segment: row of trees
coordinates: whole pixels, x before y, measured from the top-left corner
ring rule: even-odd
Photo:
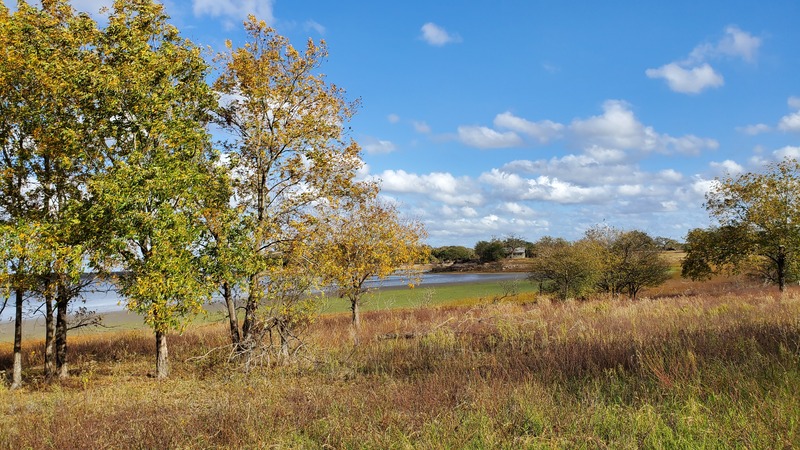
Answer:
[[[587,231],[582,239],[571,243],[565,239],[546,236],[535,242],[530,242],[518,237],[510,236],[502,240],[479,241],[473,250],[462,246],[445,246],[432,249],[431,254],[436,261],[463,262],[493,262],[510,256],[513,250],[523,249],[531,267],[530,280],[539,284],[541,292],[552,293],[563,299],[571,297],[582,297],[592,293],[601,292],[613,295],[627,295],[634,299],[643,288],[660,285],[670,277],[670,265],[663,255],[663,251],[679,248],[680,244],[672,240],[663,238],[653,238],[640,230],[624,231],[610,227],[598,226]]]
[[[537,243],[531,242],[517,236],[511,235],[502,239],[494,238],[488,241],[478,241],[473,248],[461,246],[444,246],[431,249],[431,254],[434,262],[453,262],[457,263],[476,262],[486,263],[498,261],[511,256],[515,251],[520,250],[524,251],[524,257],[531,258],[536,254]],[[665,251],[683,250],[683,244],[671,238],[655,237],[651,242],[658,249]]]
[[[327,55],[326,44],[309,41],[301,52],[255,17],[245,22],[248,43],[215,56],[217,80],[208,82],[212,69],[198,46],[183,37],[169,22],[162,5],[151,0],[116,0],[102,28],[87,15],[76,13],[67,0],[46,0],[39,9],[21,0],[14,14],[0,3],[0,208],[0,281],[6,293],[13,293],[16,322],[13,385],[21,383],[20,349],[23,299],[31,297],[43,303],[46,326],[45,376],[66,375],[68,311],[90,281],[85,272],[111,276],[130,309],[141,314],[156,336],[156,376],[168,376],[167,332],[182,329],[219,290],[227,307],[232,345],[247,358],[277,334],[284,355],[295,328],[313,318],[316,306],[308,293],[322,286],[336,285],[352,305],[355,325],[365,280],[427,257],[420,223],[402,219],[393,205],[379,201],[376,185],[356,181],[355,174],[362,164],[359,146],[346,136],[345,127],[358,105],[345,100],[343,90],[329,83],[317,72]],[[214,145],[211,131],[225,139]]]
[[[444,246],[431,249],[431,255],[435,262],[454,262],[458,263],[473,262],[495,262],[507,257],[511,256],[515,249],[521,248],[525,250],[525,255],[530,256],[534,244],[521,238],[512,235],[502,239],[493,238],[489,241],[480,241],[475,244],[474,248],[470,248],[462,246]]]
[[[599,292],[636,298],[641,289],[660,285],[670,277],[670,264],[663,256],[661,247],[655,240],[642,231],[623,231],[608,227],[587,230],[583,239],[573,242],[558,238],[544,237],[534,244],[532,265],[530,279],[539,283],[541,292],[550,292],[562,299],[580,297]]]
[[[717,225],[689,231],[684,245],[666,238],[652,238],[642,231],[622,231],[607,227],[590,229],[582,239],[572,243],[558,238],[545,237],[533,244],[525,243],[526,252],[532,259],[531,279],[538,282],[543,290],[556,293],[560,298],[581,297],[593,292],[604,292],[614,295],[625,294],[633,298],[644,288],[660,284],[670,277],[669,263],[662,256],[662,250],[682,249],[686,253],[681,265],[682,276],[696,280],[707,279],[716,274],[745,274],[766,284],[775,284],[782,293],[790,283],[800,282],[800,161],[788,158],[766,166],[761,172],[749,172],[716,180],[706,197],[705,207]],[[475,256],[484,261],[506,256],[510,244],[523,246],[518,240],[511,238],[505,242],[496,239],[476,245]]]

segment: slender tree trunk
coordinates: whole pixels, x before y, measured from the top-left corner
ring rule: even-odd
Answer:
[[[68,296],[65,287],[59,283],[57,299],[56,300],[56,333],[55,337],[56,357],[56,370],[59,378],[65,378],[68,376],[67,353],[67,332],[68,326],[67,322],[68,302]]]
[[[155,331],[156,343],[156,379],[164,379],[168,377],[169,373],[168,358],[167,337],[165,332],[159,331]]]
[[[53,301],[53,295],[48,292],[45,296],[45,357],[44,366],[46,379],[52,379],[56,372],[56,363],[55,340],[56,329],[54,320]]]
[[[779,290],[782,294],[785,290],[786,278],[786,274],[785,261],[786,257],[785,252],[785,246],[779,246],[779,250],[776,263],[777,267],[777,271]]]
[[[360,304],[359,298],[351,298],[352,324],[354,340],[354,345],[359,345],[360,341],[360,332],[361,324],[359,308]]]
[[[258,302],[257,295],[259,287],[258,277],[255,275],[250,278],[248,296],[245,308],[245,314],[242,329],[242,334],[240,338],[240,344],[248,343],[252,340],[255,323],[256,318],[255,318]]]
[[[236,311],[232,291],[229,284],[227,282],[222,285],[223,295],[227,308],[229,320],[231,339],[232,344],[237,345],[240,343],[241,339]]]
[[[14,335],[12,380],[11,389],[15,389],[21,387],[22,381],[22,354],[21,350],[22,336],[22,311],[24,291],[18,287],[15,291],[15,318]]]
[[[289,358],[290,354],[289,353],[289,346],[288,331],[284,323],[278,323],[278,330],[280,338],[280,351],[279,356],[285,360]]]

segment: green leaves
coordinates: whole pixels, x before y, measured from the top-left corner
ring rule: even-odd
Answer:
[[[201,213],[196,207],[206,196],[212,196],[208,155],[209,139],[205,126],[214,97],[204,80],[207,68],[195,45],[180,38],[175,28],[168,24],[161,5],[148,1],[116,1],[107,27],[99,40],[97,50],[106,69],[108,95],[115,98],[101,109],[103,141],[108,143],[103,152],[106,170],[92,180],[91,191],[96,197],[95,209],[110,231],[103,253],[109,266],[124,271],[119,280],[122,292],[128,299],[128,308],[145,316],[145,320],[158,332],[183,328],[187,318],[201,311],[203,302],[210,296],[211,287],[200,271],[200,255],[195,251],[201,232]]]
[[[536,253],[531,270],[531,279],[540,283],[541,290],[555,292],[561,300],[569,298],[579,298],[593,291],[599,276],[602,265],[601,259],[602,249],[596,241],[589,239],[583,239],[573,243],[564,240],[544,237],[535,245]]]
[[[30,281],[27,287],[43,292],[55,290],[54,280],[64,286],[79,285],[83,262],[88,253],[91,230],[85,227],[88,202],[87,182],[94,170],[90,139],[93,124],[91,92],[87,93],[85,83],[96,68],[96,58],[91,49],[96,37],[95,23],[87,16],[75,15],[67,1],[50,1],[41,10],[21,1],[13,16],[5,9],[0,12],[0,45],[4,49],[0,62],[0,219],[7,225],[6,246],[2,261],[5,268],[11,267],[19,279],[35,275],[46,281],[35,287]]]
[[[626,294],[631,298],[635,298],[642,288],[660,285],[669,278],[669,263],[661,256],[661,251],[653,238],[639,230],[623,231],[608,227],[596,227],[588,230],[585,237],[577,242],[571,243],[564,240],[545,237],[534,245],[535,254],[534,263],[530,278],[541,283],[542,289],[556,292],[560,298],[581,297],[593,292],[604,292],[613,295]]]
[[[688,237],[687,257],[683,265],[683,275],[694,278],[705,277],[725,269],[736,271],[743,270],[774,283],[783,291],[786,282],[799,278],[798,267],[800,263],[800,163],[793,159],[787,159],[766,167],[764,173],[748,173],[720,180],[716,186],[707,196],[706,207],[711,217],[717,219],[722,226],[705,230],[693,230]]]

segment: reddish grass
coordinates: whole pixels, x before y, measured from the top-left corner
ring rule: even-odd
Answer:
[[[348,314],[321,317],[306,333],[306,347],[291,364],[267,364],[247,373],[227,361],[225,325],[204,326],[169,338],[173,378],[161,383],[146,377],[152,369],[154,340],[147,332],[133,332],[81,337],[70,341],[72,378],[52,384],[40,383],[41,343],[26,344],[26,389],[0,392],[0,421],[8,426],[0,431],[0,448],[135,448],[288,447],[294,448],[503,447],[725,447],[776,448],[800,444],[797,422],[800,404],[800,293],[793,291],[781,297],[735,280],[719,280],[706,284],[674,281],[639,300],[609,299],[558,303],[526,297],[500,303],[372,312],[364,314],[360,347],[353,348]],[[0,349],[0,370],[11,365],[6,348]]]

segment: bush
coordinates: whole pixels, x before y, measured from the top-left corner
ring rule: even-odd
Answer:
[[[495,239],[491,241],[479,241],[475,246],[475,253],[482,263],[499,261],[507,256],[507,252],[503,242]]]
[[[459,263],[468,262],[477,259],[475,252],[471,249],[461,246],[444,246],[436,248],[431,251],[431,255],[441,262],[452,262]]]

